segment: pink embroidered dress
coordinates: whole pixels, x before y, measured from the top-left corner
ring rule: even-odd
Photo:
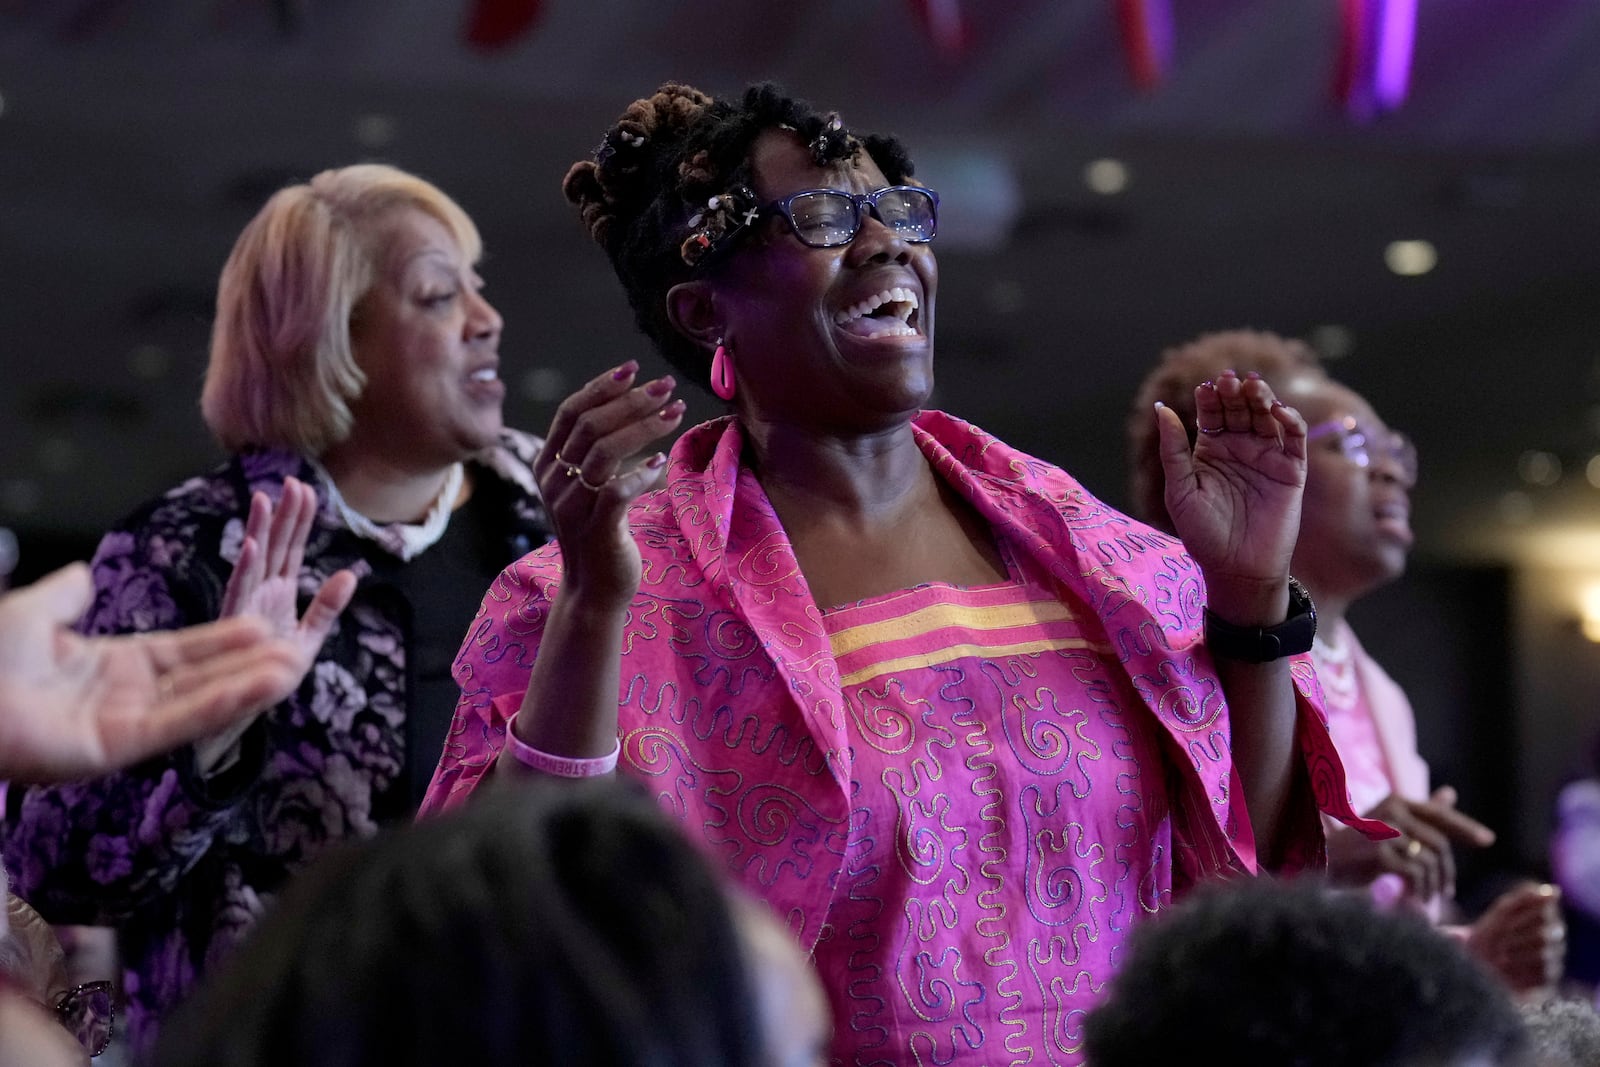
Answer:
[[[1067,475],[945,414],[925,412],[913,424],[918,443],[936,471],[988,520],[1012,574],[1006,583],[965,590],[935,583],[823,613],[812,600],[780,523],[742,455],[739,423],[723,419],[688,432],[675,445],[666,488],[637,502],[631,515],[645,576],[626,621],[619,707],[623,772],[641,778],[711,856],[774,908],[816,960],[834,1009],[836,1063],[1078,1064],[1082,1018],[1102,993],[1129,929],[1199,878],[1256,872],[1255,845],[1229,756],[1227,707],[1199,635],[1203,590],[1198,569],[1176,542],[1100,504]],[[559,552],[543,548],[507,570],[489,591],[456,665],[464,697],[423,812],[455,803],[484,778],[504,743],[505,720],[519,707],[560,575]],[[1318,808],[1355,823],[1306,661],[1296,661],[1302,760]],[[1322,843],[1318,813],[1309,801],[1293,814],[1294,865],[1318,861]]]
[[[1162,769],[1156,723],[1135,711],[1140,701],[1080,605],[1065,604],[1031,560],[1007,583],[969,590],[934,583],[824,614],[852,727],[852,807],[839,887],[813,954],[850,1062],[949,1062],[954,1055],[1010,1056],[1041,1045],[1066,1056],[1078,1050],[1085,1005],[1104,983],[1122,936],[1141,915],[1152,913],[1171,896],[1173,829],[1164,780],[1149,788],[1144,778]]]

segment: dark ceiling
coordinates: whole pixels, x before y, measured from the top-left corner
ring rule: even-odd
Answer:
[[[1209,329],[1246,324],[1311,335],[1340,359],[1335,370],[1420,441],[1425,466],[1417,513],[1422,552],[1443,559],[1515,557],[1535,530],[1600,526],[1600,493],[1583,480],[1583,465],[1600,446],[1600,59],[1600,5],[1587,0],[1420,0],[1412,95],[1400,112],[1366,126],[1347,120],[1329,96],[1340,20],[1337,0],[1177,0],[1176,55],[1169,82],[1153,94],[1135,92],[1124,69],[1109,0],[956,0],[972,30],[964,55],[939,54],[907,0],[674,3],[667,0],[543,0],[541,17],[520,41],[488,53],[462,42],[466,4],[441,0],[0,0],[0,344],[0,517],[39,559],[78,550],[119,515],[215,456],[195,409],[214,279],[237,231],[277,184],[362,158],[386,159],[435,180],[468,207],[487,237],[489,292],[504,313],[511,420],[539,430],[564,389],[602,367],[646,352],[599,252],[587,243],[558,192],[560,178],[628,100],[670,77],[725,92],[767,77],[843,112],[853,125],[902,133],[946,205],[940,314],[940,404],[1072,470],[1105,497],[1122,500],[1122,419],[1135,382],[1162,347]],[[1427,239],[1439,250],[1436,270],[1401,278],[1386,269],[1383,249],[1395,239]],[[1518,477],[1519,455],[1547,449],[1566,464],[1556,485],[1529,488]],[[1127,165],[1127,189],[1104,196],[1084,184],[1085,165],[1108,156]],[[692,414],[715,413],[709,397],[693,397]]]

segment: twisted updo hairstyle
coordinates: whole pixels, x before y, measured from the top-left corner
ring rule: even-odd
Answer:
[[[667,82],[649,96],[632,102],[607,132],[592,158],[573,164],[563,183],[563,193],[577,208],[590,236],[604,248],[626,291],[638,325],[672,366],[704,388],[710,384],[710,355],[674,329],[667,315],[666,295],[673,286],[690,279],[693,270],[683,254],[686,239],[706,215],[710,199],[754,183],[750,155],[755,141],[766,129],[789,128],[809,147],[818,166],[848,161],[864,149],[893,185],[910,179],[915,168],[902,145],[893,137],[874,135],[856,138],[833,113],[821,113],[772,84],[751,85],[738,101],[718,99],[687,85]]]

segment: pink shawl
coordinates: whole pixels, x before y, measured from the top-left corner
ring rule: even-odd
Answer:
[[[850,749],[837,669],[824,627],[779,520],[750,469],[740,464],[744,440],[738,421],[724,418],[696,427],[673,446],[666,487],[637,501],[630,519],[645,562],[643,581],[626,619],[619,704],[623,771],[641,779],[739,879],[769,901],[807,947],[813,944],[830,903],[838,849],[819,846],[846,834]],[[1106,507],[1066,474],[947,414],[925,411],[914,420],[915,439],[933,467],[1017,550],[1040,561],[1067,594],[1087,605],[1161,730],[1183,783],[1175,803],[1208,808],[1211,817],[1195,817],[1199,869],[1256,873],[1255,843],[1230,757],[1228,716],[1219,681],[1200,639],[1204,591],[1200,572],[1179,542]],[[506,719],[519,707],[561,572],[560,551],[549,545],[507,568],[489,590],[454,667],[463,693],[423,814],[457,804],[482,780],[503,746]],[[1388,829],[1351,811],[1308,656],[1292,664],[1299,700],[1301,754],[1318,808],[1379,837]],[[1314,812],[1293,822],[1302,832],[1290,865],[1317,863],[1321,855],[1320,823]]]

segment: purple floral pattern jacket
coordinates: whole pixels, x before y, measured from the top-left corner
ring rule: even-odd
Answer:
[[[195,774],[192,750],[186,748],[113,776],[89,782],[11,792],[2,851],[14,888],[52,921],[116,925],[120,932],[129,1036],[135,1048],[147,1047],[159,1018],[177,1003],[214,959],[240,939],[284,881],[332,842],[373,834],[381,817],[410,815],[394,796],[405,783],[406,659],[410,606],[368,580],[384,549],[351,533],[324,506],[309,538],[300,590],[304,601],[332,572],[351,567],[362,582],[297,693],[256,721],[243,740],[238,763],[205,780]],[[243,453],[208,475],[193,478],[148,504],[102,540],[92,565],[97,593],[81,627],[90,634],[174,628],[215,618],[239,548],[250,496],[259,489],[276,498],[287,475],[319,485],[311,466],[293,452],[259,451]],[[477,457],[475,472],[506,482],[511,509],[506,563],[546,541],[549,528],[530,469],[541,441],[507,430],[500,444]],[[431,767],[438,753],[413,754]]]

